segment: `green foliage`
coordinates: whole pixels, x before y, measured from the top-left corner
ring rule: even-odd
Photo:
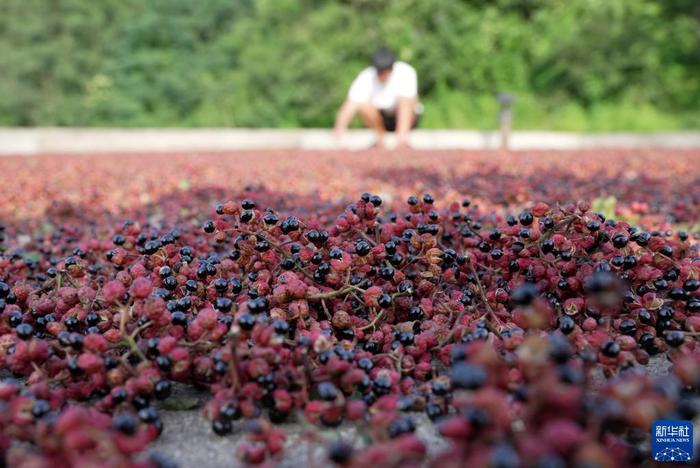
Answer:
[[[612,196],[606,197],[598,197],[592,201],[591,208],[594,212],[603,214],[606,218],[611,219],[616,218],[616,197]]]
[[[493,96],[504,91],[516,94],[515,127],[520,128],[598,131],[609,130],[669,130],[700,127],[700,4],[692,0],[197,0],[2,0],[0,12],[0,125],[317,127],[330,125],[352,79],[365,66],[376,45],[387,44],[418,69],[421,96],[426,106],[424,127],[494,129],[498,106]]]

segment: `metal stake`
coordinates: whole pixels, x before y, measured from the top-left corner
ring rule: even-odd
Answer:
[[[510,148],[510,136],[512,128],[512,106],[515,99],[513,95],[506,93],[502,93],[497,96],[497,98],[501,106],[499,113],[499,126],[501,143],[500,148],[506,150]]]

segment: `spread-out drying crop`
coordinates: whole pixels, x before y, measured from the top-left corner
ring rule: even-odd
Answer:
[[[354,424],[364,440],[328,440],[327,461],[344,466],[588,466],[628,466],[649,460],[647,440],[654,419],[693,419],[700,408],[700,253],[695,231],[699,194],[693,153],[656,153],[430,154],[262,154],[32,159],[0,161],[10,180],[4,189],[0,291],[0,455],[7,466],[173,466],[166,456],[142,453],[163,429],[158,407],[177,384],[205,387],[212,395],[202,409],[220,437],[247,427],[249,438],[235,450],[241,462],[274,464],[284,457],[284,422],[301,422],[310,430]],[[425,413],[449,444],[431,458],[416,431],[416,414]],[[660,379],[646,371],[651,360],[672,360],[672,372]]]

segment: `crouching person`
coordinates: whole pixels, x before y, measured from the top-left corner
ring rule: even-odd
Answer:
[[[386,49],[377,49],[373,57],[373,65],[364,69],[353,81],[345,101],[338,112],[334,129],[336,138],[342,139],[355,114],[359,114],[365,126],[375,131],[377,147],[385,147],[385,137],[387,132],[395,132],[397,148],[407,146],[409,133],[418,123],[422,107],[418,100],[417,77],[415,69],[405,62],[397,61],[394,55]]]

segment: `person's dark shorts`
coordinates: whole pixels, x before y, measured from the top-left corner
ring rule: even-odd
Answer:
[[[380,112],[385,130],[389,132],[395,132],[397,123],[396,120],[396,114],[392,111],[380,110]],[[411,127],[413,129],[417,127],[420,121],[421,113],[416,113],[414,120]]]

